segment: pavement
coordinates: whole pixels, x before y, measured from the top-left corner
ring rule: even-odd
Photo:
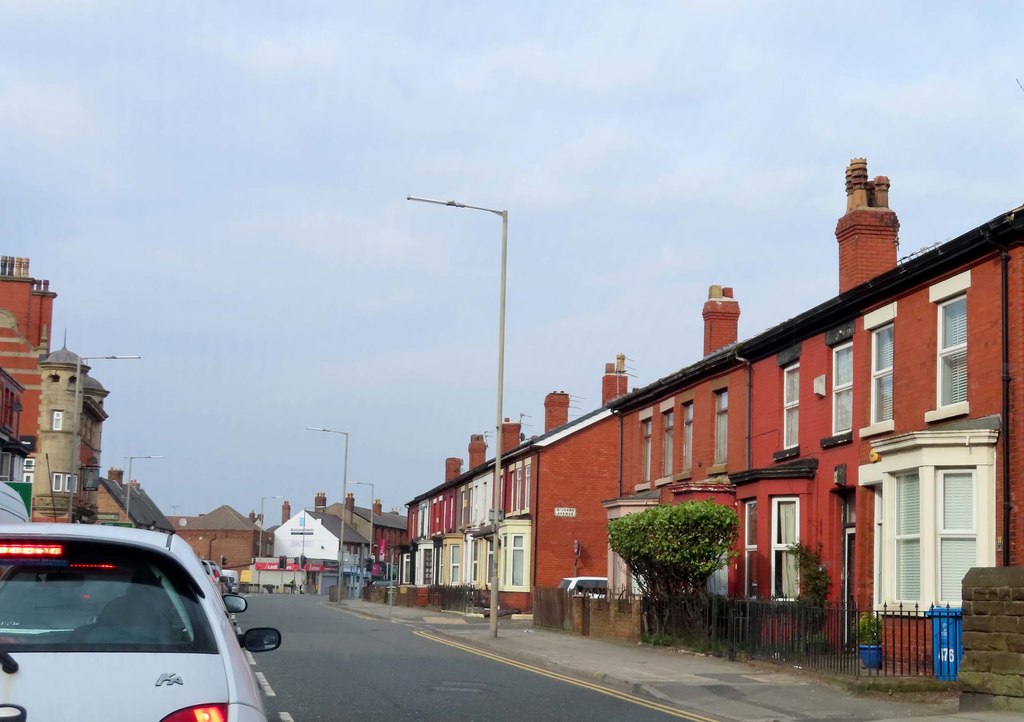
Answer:
[[[330,604],[362,616],[410,625],[446,641],[569,677],[654,700],[700,719],[702,715],[739,722],[769,722],[853,720],[874,720],[880,722],[932,722],[951,719],[963,722],[1020,722],[1021,714],[991,711],[960,712],[955,686],[934,681],[876,677],[856,679],[829,677],[796,667],[774,664],[731,661],[672,648],[656,647],[581,636],[534,626],[529,619],[499,619],[498,636],[492,636],[487,618],[424,608],[393,607],[357,598]]]

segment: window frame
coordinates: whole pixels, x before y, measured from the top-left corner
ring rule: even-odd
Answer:
[[[799,593],[799,570],[796,571],[795,596],[782,596],[783,589],[777,589],[776,581],[777,577],[777,557],[781,554],[783,558],[795,554],[788,548],[800,541],[800,496],[778,496],[772,497],[771,540],[771,598],[775,600],[794,600]],[[794,537],[792,542],[779,542],[779,507],[783,504],[790,504],[794,504]]]
[[[800,394],[800,363],[796,362],[783,369],[783,449],[799,448],[799,416]],[[789,378],[795,375],[795,398],[791,399],[789,395]]]
[[[894,476],[895,497],[894,501],[893,556],[893,595],[897,603],[920,603],[924,592],[921,566],[923,562],[922,535],[922,484],[919,470],[915,469],[901,472]],[[901,486],[912,481],[916,484],[918,513],[916,521],[917,525],[916,532],[903,530],[901,522]],[[917,556],[916,575],[917,596],[908,595],[911,590],[906,586],[908,580],[901,574],[901,548],[912,548],[916,541]]]
[[[63,431],[64,414],[63,410],[54,409],[51,413],[51,431]]]
[[[683,421],[682,458],[682,472],[688,472],[692,471],[693,465],[693,435],[694,413],[694,401],[689,401],[682,404]]]
[[[714,391],[715,407],[715,436],[714,465],[726,464],[728,460],[728,422],[729,396],[728,387]]]
[[[640,420],[641,430],[641,482],[647,482],[651,481],[652,462],[651,458],[652,446],[652,419],[649,417]]]
[[[894,414],[894,388],[893,383],[895,352],[895,324],[891,322],[872,330],[872,348],[871,367],[872,371],[871,392],[871,424],[877,424],[892,421]],[[891,353],[888,367],[879,366],[879,340],[887,331],[890,337]],[[890,399],[889,397],[889,412],[887,416],[883,416],[879,400],[880,396],[879,387],[887,381]]]
[[[671,476],[674,472],[674,440],[675,430],[674,425],[675,417],[673,408],[662,412],[663,459],[662,470],[662,476]]]
[[[758,503],[756,499],[744,502],[744,596],[749,599],[757,598],[758,586],[756,577],[758,544],[757,539],[757,509]],[[753,534],[750,533],[753,527]]]
[[[966,293],[961,293],[944,300],[937,304],[937,365],[936,408],[950,407],[968,401],[968,353],[969,323]],[[955,398],[945,399],[948,360],[963,354],[963,398]],[[945,345],[945,329],[946,313],[951,306],[963,304],[963,341],[949,345]]]
[[[853,387],[854,383],[853,362],[853,341],[832,347],[832,425],[833,435],[837,435],[852,432],[853,426]],[[845,381],[840,381],[839,362],[841,354],[848,354],[849,378]],[[843,427],[839,424],[841,399],[845,400],[844,406],[848,420],[848,425]]]
[[[977,475],[973,469],[942,469],[937,472],[938,480],[936,498],[937,513],[936,524],[936,569],[937,573],[936,586],[939,603],[961,603],[960,595],[947,597],[944,593],[943,562],[943,541],[972,541],[974,548],[974,562],[966,568],[976,565],[978,554],[978,503]],[[946,528],[946,492],[948,479],[953,476],[968,476],[970,481],[971,526],[962,528]],[[956,581],[959,587],[963,577]],[[963,500],[958,500],[956,504],[961,504]]]
[[[449,583],[452,587],[461,583],[461,571],[462,567],[461,560],[461,554],[462,552],[460,544],[451,544],[449,554],[450,558],[449,567]]]

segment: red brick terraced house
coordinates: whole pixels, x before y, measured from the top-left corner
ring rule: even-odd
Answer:
[[[838,221],[839,295],[752,338],[737,342],[738,307],[727,289],[712,288],[705,310],[705,358],[610,404],[622,426],[622,496],[606,503],[609,518],[660,503],[710,498],[735,508],[742,522],[736,557],[728,570],[728,592],[734,596],[789,599],[797,594],[799,581],[790,544],[799,541],[819,550],[832,578],[832,600],[849,599],[861,606],[959,604],[961,579],[971,566],[1021,565],[1024,519],[1015,510],[1024,494],[1024,472],[1020,472],[1022,415],[1014,394],[1024,367],[1024,207],[1014,209],[952,239],[898,261],[898,219],[888,205],[889,180],[883,176],[868,180],[866,160],[854,158],[846,172],[847,212]],[[621,565],[613,556],[608,573],[619,588],[630,584]]]
[[[569,422],[570,395],[558,390],[545,398],[545,433],[523,440],[520,424],[506,419],[502,429],[502,471],[498,496],[499,522],[499,602],[501,607],[531,611],[535,587],[555,587],[564,576],[604,574],[607,567],[607,519],[601,502],[618,494],[618,425],[606,405]],[[483,435],[472,435],[469,447],[469,471],[461,472],[462,459],[447,458],[445,482],[409,502],[409,529],[415,550],[410,578],[418,585],[469,585],[482,590],[489,588],[492,567],[491,494],[495,460],[485,460],[486,448]],[[627,378],[622,354],[613,364],[607,364],[601,384],[604,403],[625,393]]]

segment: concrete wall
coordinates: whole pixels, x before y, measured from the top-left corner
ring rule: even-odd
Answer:
[[[972,568],[963,580],[963,657],[959,677],[961,688],[960,709],[965,710],[997,709],[1024,712],[1024,567]]]

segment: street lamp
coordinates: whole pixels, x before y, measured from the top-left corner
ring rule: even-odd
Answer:
[[[73,439],[74,453],[77,458],[72,460],[73,469],[77,470],[81,456],[82,410],[79,404],[82,386],[81,373],[83,362],[94,360],[136,360],[142,357],[138,355],[124,355],[80,356],[76,355],[75,393],[74,398],[75,424],[75,433]],[[74,493],[69,484],[68,511],[68,523],[73,523],[73,509]]]
[[[507,252],[508,218],[508,210],[500,210],[469,205],[452,200],[446,201],[411,196],[407,196],[407,200],[487,212],[502,217],[502,227],[498,343],[497,400],[494,486],[492,492],[491,522],[493,563],[491,576],[490,629],[491,636],[497,637],[497,621],[499,605],[498,596],[498,564],[499,560],[498,517],[500,505],[500,485],[502,454],[503,384]]]
[[[260,498],[260,523],[258,548],[258,552],[256,560],[257,582],[257,591],[262,592],[261,579],[261,570],[258,564],[260,557],[264,556],[264,551],[262,545],[263,530],[265,525],[264,512],[264,501],[267,499],[283,499],[283,495],[276,495],[272,496],[264,496]]]
[[[345,515],[347,499],[347,468],[349,437],[349,432],[319,427],[307,427],[307,430],[343,435],[345,440],[343,469],[342,492],[342,508],[340,517],[341,521],[338,558],[338,601],[341,602],[341,594],[344,587],[344,559]]]
[[[134,528],[134,523],[131,518],[130,513],[131,492],[132,470],[132,462],[136,459],[164,459],[163,455],[148,455],[144,456],[131,456],[125,457],[127,469],[127,477],[125,480],[125,493],[126,497],[125,508],[126,519]]]
[[[374,554],[374,541],[373,537],[374,525],[374,520],[373,507],[376,498],[374,484],[371,482],[351,482],[355,485],[365,485],[370,487],[371,491],[371,501],[369,509],[370,515],[369,549],[369,554],[372,558]]]

